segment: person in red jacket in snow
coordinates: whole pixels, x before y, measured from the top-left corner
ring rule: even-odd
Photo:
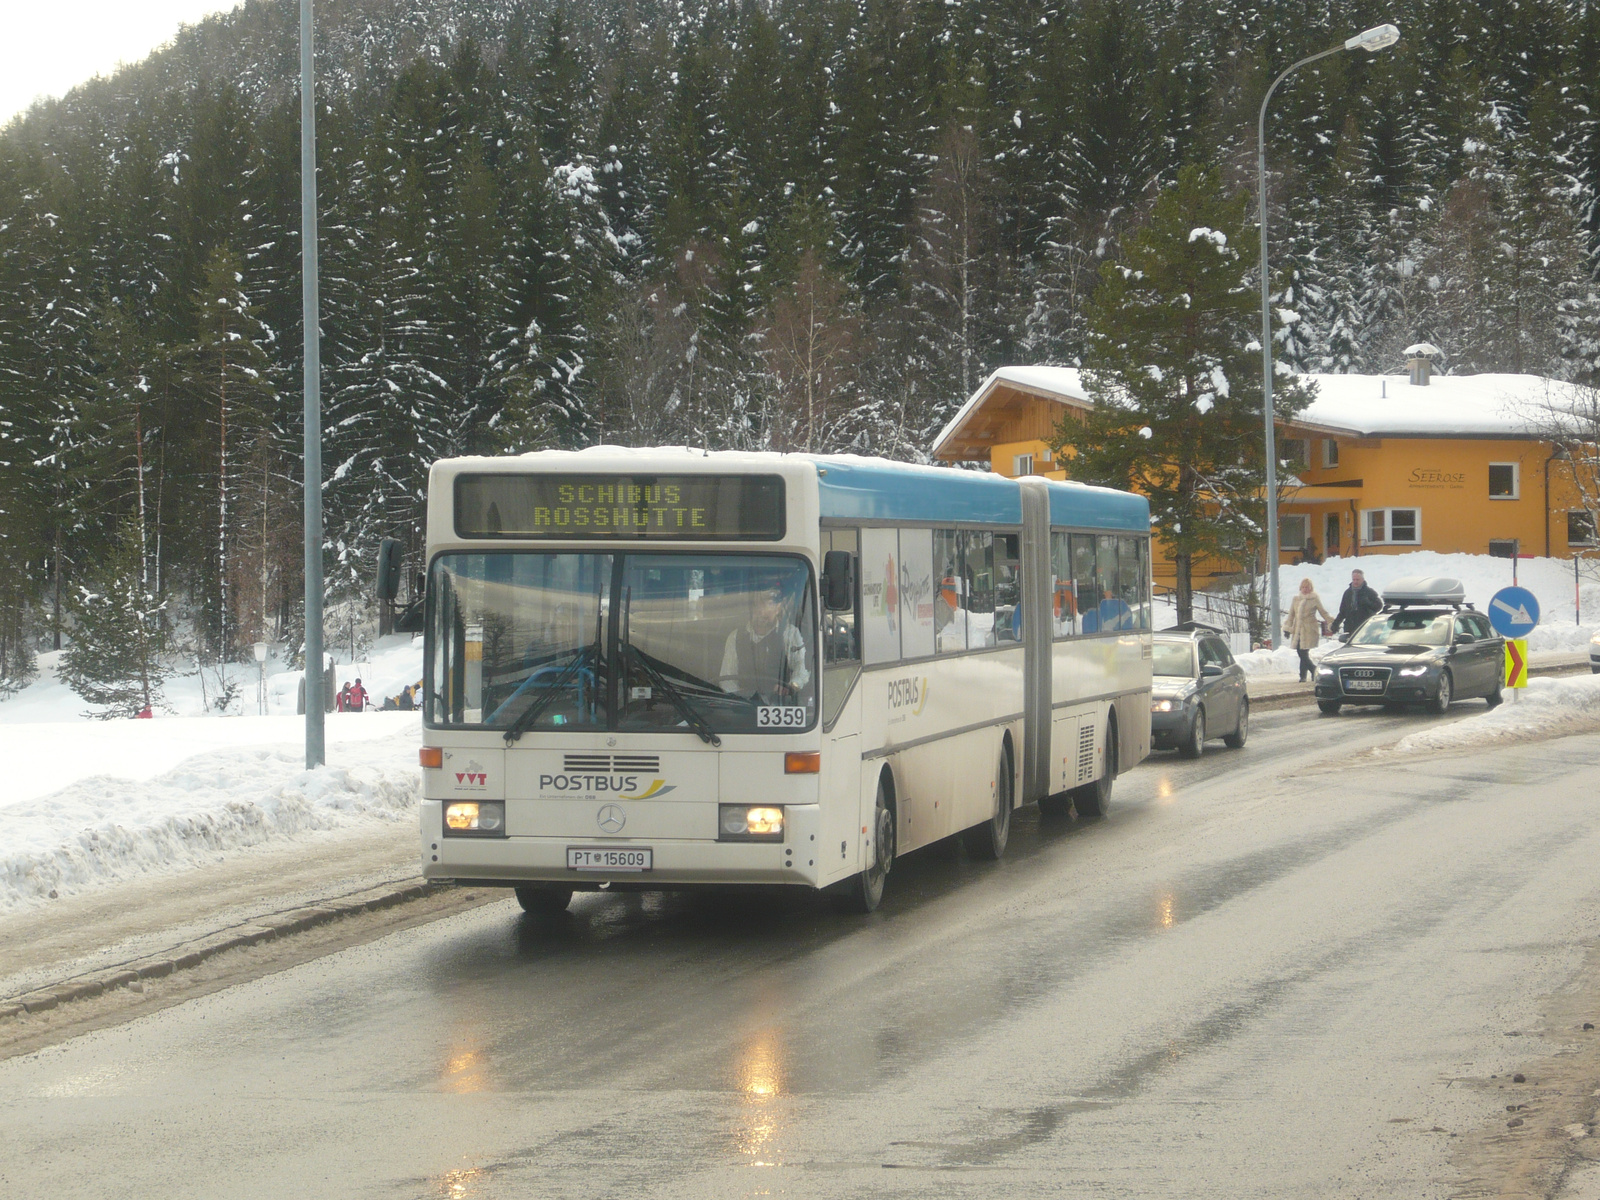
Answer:
[[[363,686],[361,679],[357,676],[350,688],[347,711],[362,712],[366,710],[369,695]]]

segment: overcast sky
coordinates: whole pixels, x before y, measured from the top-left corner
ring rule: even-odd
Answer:
[[[5,0],[0,50],[0,126],[40,97],[58,96],[98,74],[110,74],[120,62],[136,62],[173,38],[181,25],[236,6],[239,0]]]

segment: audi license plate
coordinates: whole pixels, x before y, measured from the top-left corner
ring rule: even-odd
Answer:
[[[569,847],[566,852],[568,869],[616,872],[644,872],[652,869],[653,851],[649,848],[591,848]]]
[[[1382,691],[1385,686],[1385,681],[1378,679],[1356,679],[1347,681],[1346,688],[1350,691]]]

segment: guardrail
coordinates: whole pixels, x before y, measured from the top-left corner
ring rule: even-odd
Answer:
[[[1233,633],[1248,633],[1250,625],[1250,606],[1243,600],[1196,590],[1191,592],[1193,619],[1218,627]],[[1152,587],[1155,598],[1176,604],[1176,589],[1169,586],[1157,584]]]

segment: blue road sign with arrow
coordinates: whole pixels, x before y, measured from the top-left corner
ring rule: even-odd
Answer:
[[[1500,589],[1490,600],[1488,615],[1493,629],[1504,637],[1513,638],[1525,637],[1539,622],[1540,607],[1536,598],[1529,590],[1515,586]]]

